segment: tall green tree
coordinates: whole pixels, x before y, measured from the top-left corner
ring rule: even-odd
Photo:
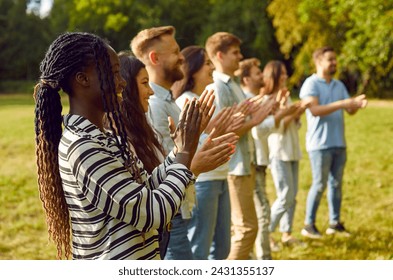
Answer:
[[[358,86],[352,93],[366,92],[374,96],[381,97],[385,89],[392,83],[393,49],[393,29],[391,28],[393,20],[393,1],[379,0],[272,0],[268,7],[268,12],[272,17],[274,26],[276,30],[276,36],[283,54],[287,57],[292,57],[294,61],[294,72],[290,81],[292,85],[301,83],[303,78],[309,75],[314,71],[311,56],[314,49],[324,45],[329,45],[335,48],[339,56],[339,75],[350,74],[352,79],[356,78],[355,74],[359,73]]]
[[[211,8],[208,21],[203,27],[203,32],[199,37],[199,41],[205,41],[207,37],[216,32],[223,31],[231,32],[239,37],[243,42],[242,47],[242,51],[245,57],[256,57],[260,59],[263,64],[272,59],[282,59],[282,55],[279,50],[279,46],[275,37],[273,27],[266,11],[267,1],[246,0],[238,1],[216,0],[210,0]]]
[[[339,0],[338,3],[344,13],[348,15],[348,19],[350,23],[350,27],[345,35],[345,40],[341,50],[342,55],[340,57],[343,64],[346,65],[354,64],[358,67],[362,74],[362,80],[359,89],[360,92],[368,92],[372,93],[377,97],[386,97],[389,90],[392,98],[393,96],[393,1],[375,0],[356,1],[354,5],[349,5],[345,0]]]
[[[0,1],[0,50],[0,76],[2,80],[13,79],[25,79],[29,80],[37,78],[39,63],[43,57],[51,36],[47,21],[34,14],[26,14],[27,5],[26,0],[14,0]]]
[[[66,29],[71,31],[80,30],[92,32],[109,39],[112,45],[118,50],[129,48],[129,41],[142,29],[162,25],[173,25],[176,29],[176,37],[181,48],[193,44],[204,45],[206,38],[214,32],[219,31],[227,31],[238,35],[243,41],[244,52],[246,56],[257,56],[264,61],[281,55],[278,49],[278,45],[274,35],[273,28],[267,15],[266,10],[267,2],[257,0],[245,0],[241,2],[234,0],[200,0],[196,1],[188,0],[105,0],[55,0],[51,16],[55,22],[66,24]]]

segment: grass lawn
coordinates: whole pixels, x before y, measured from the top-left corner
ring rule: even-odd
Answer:
[[[346,116],[346,135],[348,146],[348,159],[344,177],[342,216],[345,225],[353,234],[350,238],[326,237],[316,241],[303,240],[305,246],[285,247],[280,251],[273,254],[274,259],[303,259],[312,260],[319,259],[356,260],[393,259],[393,149],[391,145],[393,137],[393,101],[371,101],[366,109],[353,116]],[[56,250],[52,242],[48,241],[44,214],[38,194],[34,148],[34,103],[31,95],[21,94],[0,94],[0,260],[56,259]],[[306,123],[303,115],[300,137],[302,141],[303,157],[300,164],[299,188],[294,225],[294,235],[302,240],[299,233],[303,225],[306,197],[311,180],[308,156],[304,148],[304,139]],[[328,227],[328,214],[326,197],[325,195],[318,211],[317,226],[322,232]],[[271,204],[275,197],[274,189],[269,173],[268,180],[268,194]],[[280,236],[278,232],[272,235],[278,240]]]

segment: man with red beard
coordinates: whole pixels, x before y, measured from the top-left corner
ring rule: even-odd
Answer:
[[[344,169],[346,161],[346,144],[344,130],[344,110],[351,115],[355,114],[360,108],[364,108],[367,103],[365,95],[350,98],[347,90],[342,82],[333,78],[336,71],[337,64],[336,55],[332,47],[323,47],[316,50],[313,54],[313,59],[316,66],[316,73],[307,78],[301,88],[300,93],[300,98],[311,105],[306,111],[307,123],[308,125],[306,137],[306,147],[310,159],[312,174],[312,184],[309,191],[307,199],[306,208],[305,227],[301,230],[302,235],[313,239],[321,238],[321,234],[315,226],[316,214],[323,192],[328,184],[327,198],[329,207],[329,226],[326,230],[326,234],[330,235],[335,234],[350,236],[340,219],[340,215],[342,196],[342,181]]]

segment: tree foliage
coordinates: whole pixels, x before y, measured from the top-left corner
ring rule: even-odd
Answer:
[[[184,47],[193,44],[204,45],[206,38],[216,31],[227,31],[238,35],[244,42],[244,53],[248,56],[258,56],[262,61],[276,57],[281,57],[270,20],[267,16],[266,11],[267,2],[256,0],[245,0],[241,2],[234,0],[200,0],[196,1],[186,0],[146,0],[142,1],[132,0],[108,0],[104,1],[98,0],[55,0],[53,11],[50,16],[56,21],[66,13],[68,19],[67,30],[82,30],[96,33],[109,39],[113,46],[117,49],[123,49],[128,48],[130,39],[142,29],[162,25],[173,25],[176,29],[176,36],[180,46]],[[63,11],[63,15],[57,15],[59,11]]]
[[[54,0],[54,5],[48,17],[42,18],[34,14],[26,14],[26,3],[31,0],[5,0],[0,2],[0,71],[1,79],[35,79],[38,74],[38,65],[51,41],[61,33],[68,31],[81,31],[92,32],[107,39],[117,51],[128,49],[130,41],[141,29],[164,25],[173,25],[176,29],[176,38],[181,48],[194,44],[203,46],[208,36],[218,31],[227,31],[233,33],[243,40],[242,51],[245,57],[258,57],[264,64],[270,59],[280,59],[286,63],[291,77],[289,86],[299,86],[305,77],[314,71],[311,55],[315,48],[324,45],[330,45],[335,48],[339,56],[339,77],[343,79],[352,93],[364,91],[378,97],[383,97],[389,89],[392,96],[393,70],[393,28],[393,1],[379,0],[272,0],[268,1],[254,0],[72,0]]]
[[[26,1],[22,0],[7,0],[0,2],[0,50],[0,76],[2,80],[7,79],[36,79],[38,74],[38,66],[50,41],[50,32],[47,28],[48,24],[46,19],[42,19],[38,16],[33,14],[26,14]]]
[[[314,71],[311,58],[312,53],[318,46],[329,45],[335,48],[339,56],[339,75],[344,79],[352,93],[366,92],[370,95],[382,97],[385,90],[391,89],[393,60],[393,31],[392,27],[393,19],[393,2],[382,0],[272,0],[267,9],[276,30],[276,37],[280,45],[280,49],[287,58],[292,57],[294,61],[293,65],[294,73],[291,78],[291,84],[299,84],[303,78]],[[357,83],[353,86],[354,78]]]
[[[6,0],[0,2],[0,44],[2,51],[0,55],[0,67],[1,79],[34,79],[38,74],[38,65],[51,41],[61,33],[68,31],[82,31],[95,33],[107,39],[116,50],[129,49],[130,40],[142,29],[163,25],[173,25],[176,29],[176,37],[181,48],[191,45],[204,45],[206,38],[216,31],[229,31],[239,36],[243,41],[243,51],[246,57],[257,56],[263,61],[274,58],[282,58],[275,39],[273,28],[265,10],[267,2],[257,0],[244,0],[243,3],[236,0],[225,1],[221,0],[79,0],[54,0],[52,9],[48,17],[42,18],[38,15],[26,13],[26,8],[30,0]],[[37,6],[35,12],[39,10]]]

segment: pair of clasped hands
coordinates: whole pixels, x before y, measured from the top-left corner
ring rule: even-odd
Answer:
[[[168,117],[170,133],[175,145],[173,151],[175,155],[175,161],[183,164],[187,167],[197,176],[201,173],[207,172],[215,169],[229,160],[231,155],[235,152],[235,146],[239,138],[234,132],[237,128],[241,126],[244,119],[241,114],[237,114],[237,106],[225,108],[219,112],[212,118],[214,112],[216,108],[214,104],[215,95],[213,90],[205,90],[201,95],[199,99],[194,98],[187,101],[182,109],[177,126],[175,126],[173,119]],[[209,134],[198,150],[199,140],[201,133]]]
[[[343,108],[347,110],[349,114],[350,113],[353,113],[360,109],[364,109],[367,106],[368,102],[365,94],[363,94],[347,99],[345,99],[343,103],[344,103]]]

